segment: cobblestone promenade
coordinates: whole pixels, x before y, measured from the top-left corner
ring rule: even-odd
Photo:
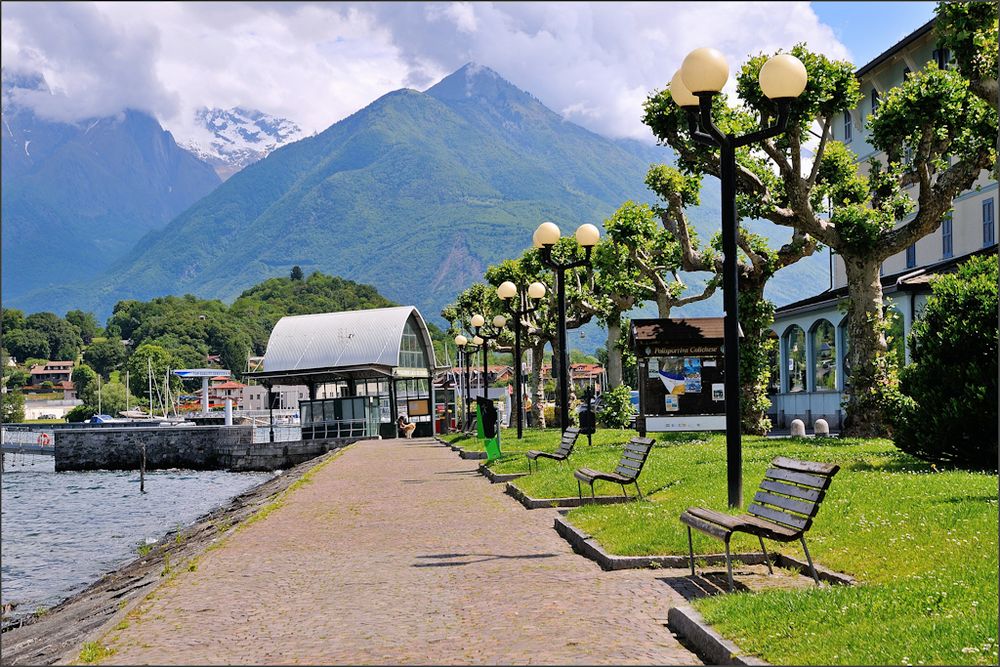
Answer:
[[[553,510],[526,510],[475,472],[476,465],[429,439],[359,442],[291,494],[282,508],[231,537],[222,548],[207,553],[194,572],[186,571],[156,593],[155,599],[124,630],[110,634],[116,652],[107,662],[130,664],[316,663],[523,664],[547,663],[692,664],[700,662],[661,625],[669,607],[682,598],[660,579],[672,570],[607,572],[574,552],[552,529]]]

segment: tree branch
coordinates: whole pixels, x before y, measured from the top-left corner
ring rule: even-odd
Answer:
[[[807,182],[808,187],[811,189],[815,184],[820,166],[827,142],[830,136],[830,127],[832,120],[832,114],[828,114],[823,120],[819,145],[814,155],[814,160]]]

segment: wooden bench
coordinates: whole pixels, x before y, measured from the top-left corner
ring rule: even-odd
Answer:
[[[653,446],[654,441],[648,438],[634,437],[626,445],[620,461],[614,472],[604,472],[586,468],[577,469],[574,474],[578,481],[578,495],[582,504],[582,489],[581,482],[586,482],[590,485],[593,499],[595,497],[594,482],[598,479],[620,484],[626,498],[628,497],[625,488],[625,484],[635,484],[640,500],[642,496],[637,480]]]
[[[558,461],[565,461],[571,454],[581,430],[577,427],[569,427],[563,432],[559,448],[553,453],[535,450],[529,450],[526,454],[528,461],[529,474],[531,471],[531,462],[534,461],[536,472],[538,468],[537,459],[541,457],[552,459]]]
[[[810,528],[833,476],[840,470],[837,465],[805,461],[778,456],[772,462],[745,515],[735,516],[704,508],[689,507],[680,517],[681,522],[688,526],[689,552],[692,577],[695,570],[691,528],[724,540],[729,590],[733,590],[732,569],[729,546],[731,535],[737,531],[752,534],[758,537],[769,572],[773,574],[773,569],[763,541],[764,537],[784,543],[800,540],[812,575],[818,586],[819,579],[804,540],[804,533]]]

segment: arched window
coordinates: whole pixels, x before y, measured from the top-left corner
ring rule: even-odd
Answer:
[[[903,317],[901,313],[893,306],[885,310],[885,316],[889,324],[886,335],[888,350],[891,357],[895,359],[898,368],[902,368],[905,364],[905,341]]]
[[[848,328],[848,318],[846,315],[841,321],[839,326],[840,334],[840,341],[842,348],[844,380],[843,385],[846,391],[850,385],[851,372],[849,352],[850,342]]]
[[[787,366],[786,392],[806,392],[806,341],[805,334],[802,328],[793,324],[785,333],[784,338],[785,355]]]
[[[822,319],[814,325],[811,333],[812,337],[813,365],[816,391],[837,391],[837,380],[836,329],[829,321]]]
[[[768,353],[770,370],[767,387],[767,395],[772,396],[780,392],[780,347],[777,335],[774,331],[769,331],[768,335],[768,339],[770,343],[770,349]]]
[[[412,317],[406,321],[401,342],[401,348],[399,356],[399,366],[406,368],[417,368],[426,369],[429,364],[427,351],[419,334],[415,320]]]

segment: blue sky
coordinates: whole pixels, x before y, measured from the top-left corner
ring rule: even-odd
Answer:
[[[837,39],[847,47],[855,64],[859,67],[865,64],[933,17],[936,3],[932,2],[812,2],[812,8],[822,23],[831,27]]]

